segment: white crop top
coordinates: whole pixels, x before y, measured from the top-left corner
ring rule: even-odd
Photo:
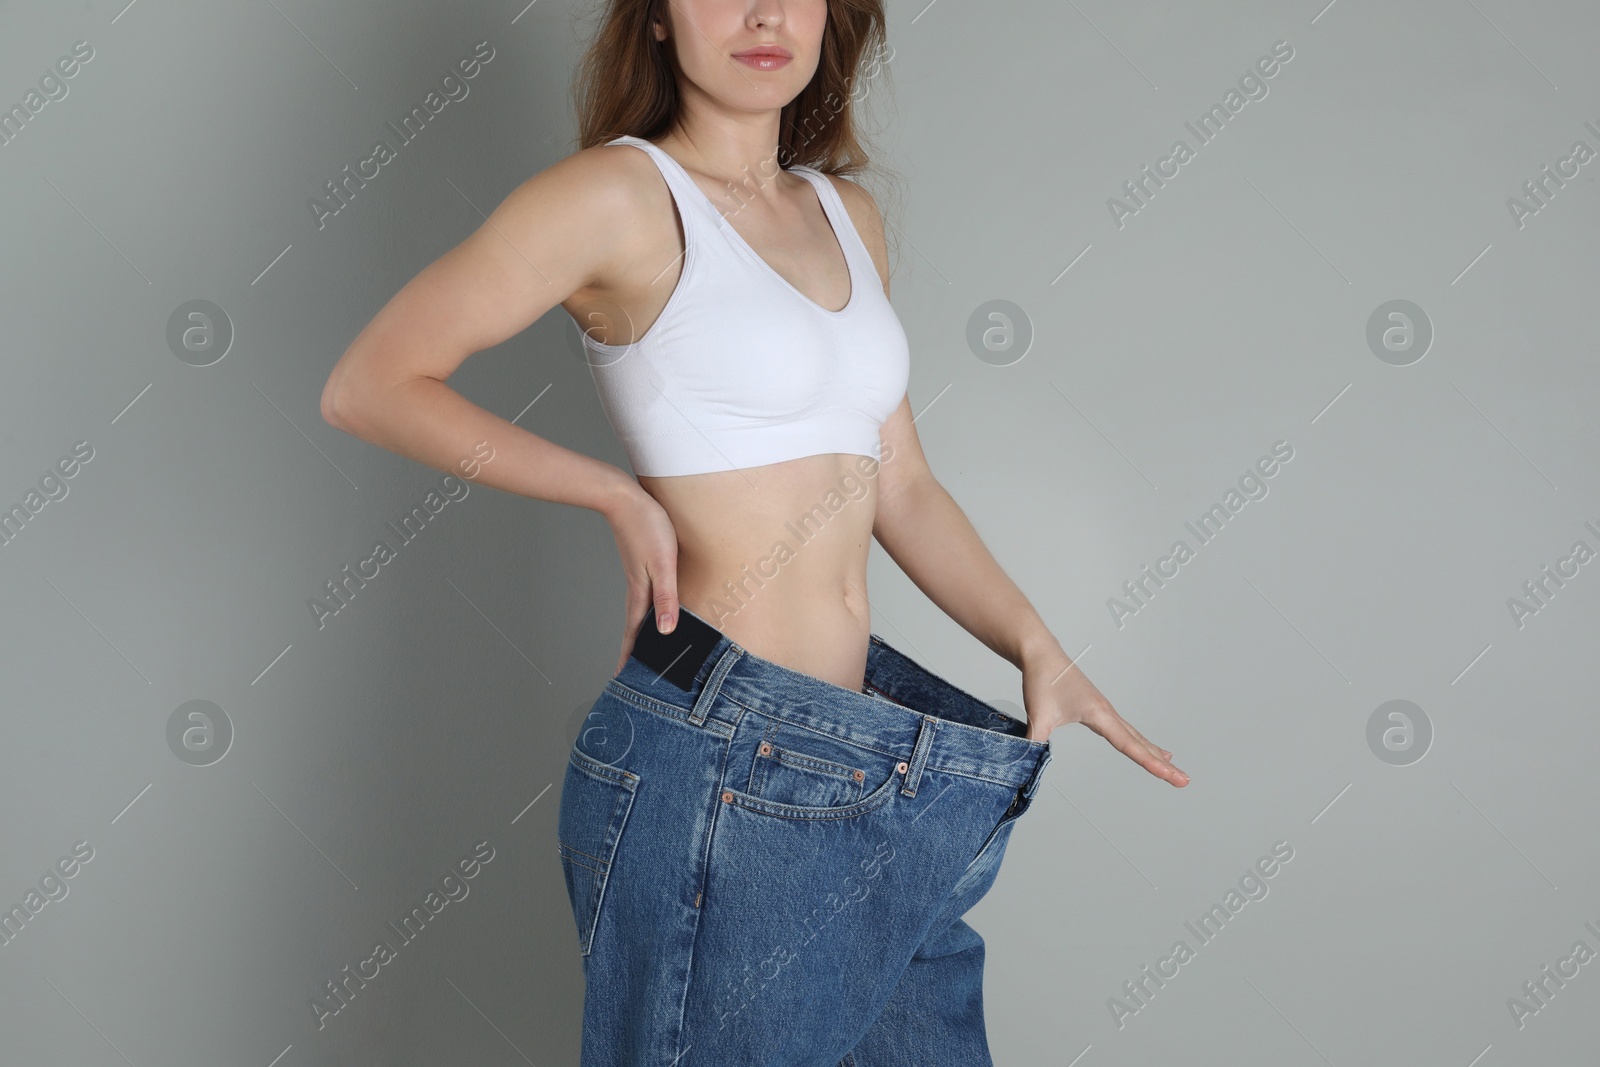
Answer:
[[[880,428],[905,395],[909,376],[909,347],[902,325],[885,295],[874,263],[829,177],[801,164],[787,168],[812,183],[847,262],[851,283],[849,302],[838,311],[830,311],[799,292],[748,245],[688,174],[666,151],[644,139],[625,134],[606,143],[637,145],[652,157],[670,189],[683,225],[685,250],[677,286],[656,321],[631,345],[603,344],[584,334],[590,369],[607,417],[637,475],[674,476],[744,468],[827,452],[881,457]]]

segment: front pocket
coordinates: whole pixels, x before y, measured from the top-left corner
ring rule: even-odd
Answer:
[[[781,818],[800,820],[829,820],[853,818],[878,809],[889,802],[902,785],[903,777],[899,772],[892,772],[888,778],[874,790],[855,802],[841,806],[821,807],[794,805],[778,802],[737,790],[724,789],[719,796],[722,801],[751,811]]]
[[[558,848],[578,934],[580,955],[589,956],[620,839],[633,804],[639,780],[636,774],[599,762],[576,748],[571,753],[561,796],[557,830]]]
[[[897,754],[873,749],[789,724],[769,730],[756,748],[745,780],[731,775],[721,794],[721,800],[754,811],[791,819],[841,819],[864,814],[886,804],[903,785],[908,764]]]
[[[778,803],[802,807],[821,808],[841,807],[855,803],[863,796],[866,776],[865,761],[859,760],[855,766],[771,743],[763,743],[757,748],[747,793]]]
[[[763,800],[769,808],[833,813],[854,810],[866,799],[887,799],[883,787],[902,780],[905,767],[903,757],[793,724],[777,721],[765,730],[749,764],[749,773],[743,784],[728,782],[741,796]]]

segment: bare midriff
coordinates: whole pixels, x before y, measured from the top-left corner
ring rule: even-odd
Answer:
[[[756,656],[856,692],[862,689],[871,622],[867,598],[866,569],[877,500],[878,462],[865,456],[829,452],[745,469],[672,477],[638,476],[639,484],[668,512],[679,541],[677,584],[680,603]]]

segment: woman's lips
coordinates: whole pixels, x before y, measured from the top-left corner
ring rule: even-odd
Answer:
[[[778,51],[764,50],[754,50],[742,53],[736,54],[732,58],[746,65],[759,70],[774,70],[779,69],[791,61],[791,57]]]

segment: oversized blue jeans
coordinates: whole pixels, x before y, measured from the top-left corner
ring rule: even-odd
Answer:
[[[692,677],[677,665],[663,673],[631,656],[595,702],[571,750],[562,790],[557,833],[585,977],[581,1067],[991,1067],[982,1008],[983,939],[962,917],[992,886],[1014,823],[1028,808],[1051,756],[1048,743],[1027,740],[1024,725],[940,678],[872,633],[861,693],[759,658],[715,630]]]

